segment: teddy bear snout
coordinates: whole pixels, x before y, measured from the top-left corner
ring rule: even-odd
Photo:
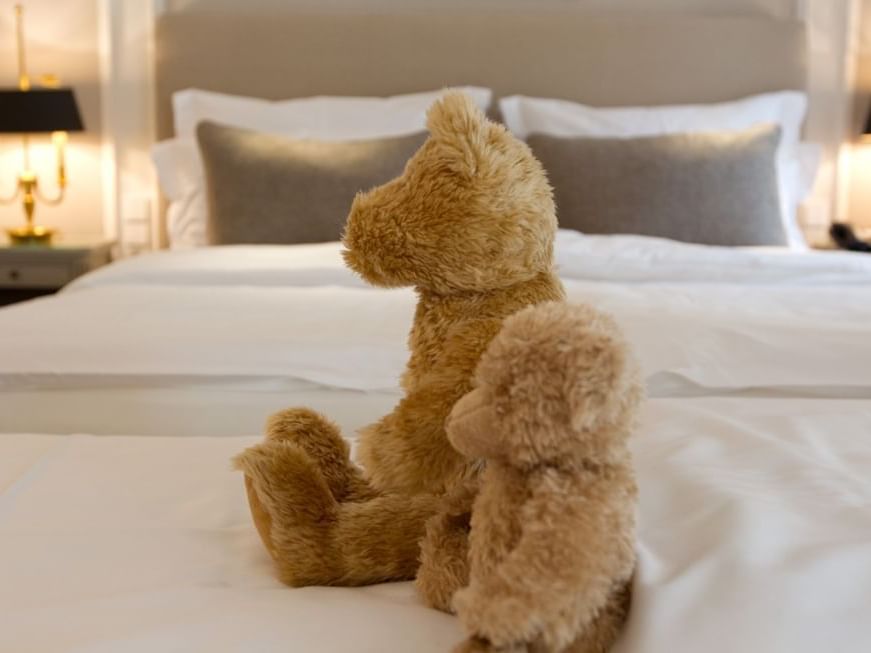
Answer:
[[[404,263],[407,259],[407,241],[399,227],[400,219],[376,202],[378,189],[357,196],[352,205],[346,224],[342,240],[344,248],[342,255],[347,265],[371,284],[384,287],[395,287],[414,283],[413,272]]]
[[[498,454],[499,444],[493,436],[498,432],[497,417],[492,405],[487,401],[482,389],[475,389],[465,395],[455,404],[453,409],[446,419],[445,426],[449,441],[456,450],[469,458],[491,457]]]

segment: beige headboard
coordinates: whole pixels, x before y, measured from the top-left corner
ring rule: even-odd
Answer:
[[[565,98],[595,105],[648,104],[721,101],[770,90],[805,88],[805,37],[802,23],[753,17],[612,13],[596,13],[568,8],[555,11],[461,11],[417,13],[245,14],[171,13],[161,16],[157,27],[156,64],[159,138],[172,135],[170,97],[175,90],[191,87],[276,99],[323,94],[344,95],[385,95],[434,89],[449,85],[472,84],[492,87],[496,97],[514,94]]]

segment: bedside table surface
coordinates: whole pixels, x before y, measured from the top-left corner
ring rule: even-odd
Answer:
[[[113,240],[94,238],[88,239],[67,237],[50,246],[32,245],[12,245],[7,242],[0,244],[0,291],[4,291],[5,297],[0,297],[0,305],[22,298],[55,291],[79,276],[110,262],[112,258],[112,249],[115,243]]]
[[[78,240],[66,239],[50,246],[38,245],[12,245],[7,242],[0,243],[0,265],[61,265],[81,263],[84,267],[84,271],[109,261],[115,241],[104,239]]]
[[[0,252],[18,251],[23,252],[35,252],[42,254],[77,252],[108,248],[114,245],[116,241],[108,238],[90,237],[79,236],[59,237],[50,245],[13,245],[7,238],[0,236]]]

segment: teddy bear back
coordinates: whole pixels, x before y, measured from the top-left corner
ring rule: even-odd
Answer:
[[[508,318],[483,355],[476,371],[476,383],[492,405],[496,425],[490,432],[499,432],[498,455],[505,462],[520,466],[534,466],[542,464],[594,466],[600,464],[629,465],[627,440],[635,425],[643,391],[638,365],[617,324],[611,316],[587,305],[574,305],[563,302],[548,302],[526,308]]]
[[[553,194],[543,168],[526,144],[511,135],[503,126],[490,121],[468,96],[460,92],[447,92],[428,112],[427,127],[431,135],[407,163],[402,176],[355,197],[343,236],[345,262],[371,284],[385,287],[412,286],[442,294],[487,291],[511,286],[553,271],[553,245],[557,224]]]

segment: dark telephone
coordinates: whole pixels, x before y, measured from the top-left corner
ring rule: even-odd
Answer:
[[[863,252],[871,252],[871,243],[862,240],[857,237],[851,226],[845,223],[833,223],[830,228],[829,232],[832,239],[838,247],[845,250]]]

